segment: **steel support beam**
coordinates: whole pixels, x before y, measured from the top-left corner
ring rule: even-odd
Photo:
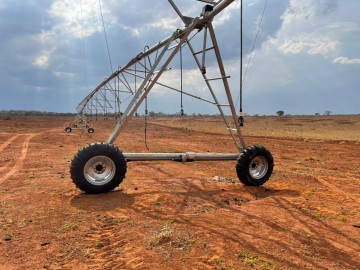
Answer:
[[[239,153],[232,154],[216,153],[201,153],[187,152],[185,153],[123,153],[127,161],[173,161],[182,162],[205,161],[230,161],[237,160],[239,156]]]

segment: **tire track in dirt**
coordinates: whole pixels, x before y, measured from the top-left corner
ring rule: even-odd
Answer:
[[[24,160],[26,159],[27,154],[29,146],[29,143],[32,138],[38,134],[29,134],[26,136],[28,136],[23,143],[21,153],[20,155],[16,161],[15,165],[13,166],[9,172],[7,172],[4,176],[0,178],[0,184],[1,184],[13,175],[19,170],[22,168]],[[21,135],[18,135],[20,134],[16,135],[11,138],[0,147],[1,152],[5,147],[9,145],[9,141],[11,142]]]
[[[342,190],[336,186],[332,184],[328,181],[329,179],[329,177],[321,177],[317,176],[316,178],[320,183],[328,188],[333,192],[338,194],[344,197],[344,198],[348,200],[352,200],[355,202],[360,204],[360,200],[357,198],[346,192]],[[336,181],[337,179],[335,178],[334,180]]]
[[[20,136],[20,134],[16,134],[18,135],[15,135],[9,139],[0,146],[0,152],[4,150],[6,147],[10,145],[12,141],[13,141]]]
[[[136,256],[134,247],[122,232],[122,226],[129,226],[124,220],[106,216],[101,216],[91,227],[84,239],[84,249],[88,260],[87,264],[90,269],[138,269],[142,267],[144,258]]]

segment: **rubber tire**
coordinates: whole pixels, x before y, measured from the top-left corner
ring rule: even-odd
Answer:
[[[93,128],[89,128],[88,131],[88,133],[92,134],[93,132],[94,134],[94,129]]]
[[[75,125],[72,126],[75,128],[79,127],[75,124]]]
[[[255,145],[247,148],[242,151],[237,161],[236,167],[236,171],[239,179],[244,185],[249,186],[260,186],[264,184],[270,177],[273,171],[274,161],[272,156],[269,150],[264,147],[260,145]],[[253,178],[250,173],[251,161],[257,157],[263,157],[267,160],[268,168],[264,176],[258,179]]]
[[[103,143],[94,143],[83,148],[79,150],[72,160],[70,167],[70,172],[71,178],[73,182],[78,188],[86,193],[91,194],[96,194],[109,192],[119,186],[125,177],[127,166],[125,158],[122,152],[115,146],[111,144]],[[116,170],[114,177],[110,181],[103,185],[95,185],[89,182],[85,177],[84,172],[84,168],[87,162],[92,158],[98,156],[105,156],[109,158],[114,162]]]
[[[66,127],[65,130],[65,132],[69,133],[73,132],[72,131],[71,127]]]

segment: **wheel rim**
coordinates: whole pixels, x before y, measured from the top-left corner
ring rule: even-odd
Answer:
[[[87,181],[92,184],[95,185],[103,185],[109,182],[113,179],[116,172],[116,168],[115,164],[112,159],[109,158],[105,156],[95,156],[87,161],[84,168],[84,175]]]
[[[262,156],[258,156],[251,160],[249,168],[249,172],[252,178],[256,179],[260,179],[265,176],[268,170],[268,163],[266,158]]]

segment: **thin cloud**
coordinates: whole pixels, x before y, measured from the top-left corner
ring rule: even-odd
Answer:
[[[330,38],[324,36],[322,37],[315,37],[311,35],[301,35],[291,40],[287,40],[282,44],[277,44],[278,48],[285,54],[299,54],[304,52],[310,55],[322,55],[326,57],[335,53],[337,50],[339,42]]]
[[[100,12],[99,1],[93,0],[84,1],[62,0],[55,0],[48,11],[49,17],[56,19],[57,23],[53,27],[52,31],[59,32],[66,32],[71,34],[76,38],[80,38],[87,37],[92,35],[96,32],[102,31],[102,24],[100,16],[101,16]],[[103,15],[106,19],[107,24],[110,26],[115,24],[117,20],[112,14],[110,10],[105,5],[101,8]]]
[[[332,63],[337,64],[349,65],[360,64],[360,58],[354,59],[350,59],[347,57],[339,57],[335,58],[332,62]]]

